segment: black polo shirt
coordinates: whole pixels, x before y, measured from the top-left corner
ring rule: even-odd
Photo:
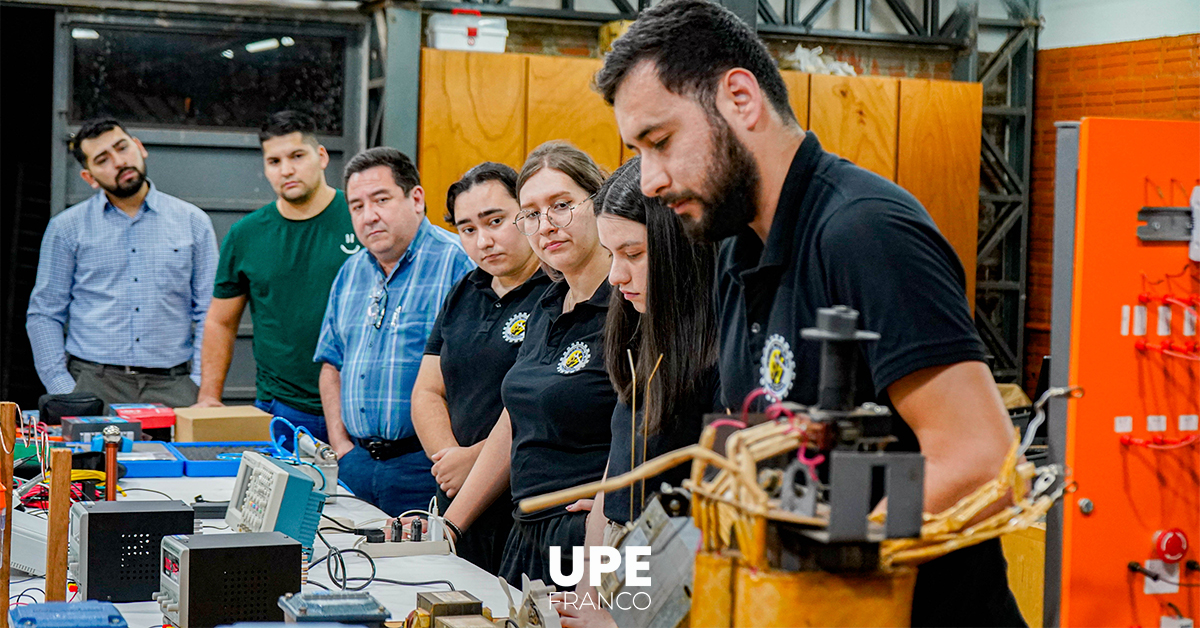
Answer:
[[[985,349],[974,327],[965,294],[965,274],[956,254],[919,202],[899,186],[822,149],[814,133],[808,132],[788,171],[765,247],[750,228],[722,243],[718,259],[716,295],[720,330],[720,375],[724,404],[739,409],[745,396],[760,386],[796,403],[813,404],[818,399],[820,343],[801,340],[800,330],[815,326],[817,308],[844,304],[860,312],[859,328],[880,333],[879,341],[864,344],[860,363],[858,401],[889,404],[886,388],[900,378],[926,367],[985,360]],[[896,421],[907,449],[917,447],[910,430]]]
[[[540,269],[521,285],[499,298],[490,286],[494,277],[478,267],[457,283],[444,300],[425,348],[425,355],[440,355],[448,411],[454,435],[460,446],[467,447],[486,439],[504,407],[500,391],[504,376],[515,361],[525,335],[526,323],[551,279]]]
[[[782,188],[766,247],[750,228],[722,243],[717,264],[716,293],[721,347],[719,365],[723,400],[730,408],[740,408],[745,396],[761,386],[788,400],[810,405],[818,400],[820,344],[801,340],[800,330],[815,326],[817,308],[844,304],[860,312],[859,328],[880,333],[880,340],[863,345],[857,402],[871,401],[891,406],[886,387],[907,375],[924,368],[985,359],[985,348],[975,330],[965,295],[965,275],[958,257],[919,202],[897,185],[823,150],[814,133],[808,132],[794,158]],[[998,541],[992,540],[953,553],[920,566],[911,625],[1025,625],[1007,587],[1004,561]],[[901,419],[893,427],[900,449],[917,450],[915,435]]]
[[[511,493],[514,501],[598,480],[603,476],[610,445],[610,423],[616,396],[605,369],[603,355],[603,334],[611,289],[605,281],[587,301],[577,304],[571,312],[563,313],[563,302],[569,288],[566,282],[554,282],[546,290],[527,325],[526,337],[516,361],[504,379],[502,389],[504,403],[512,423]],[[521,520],[531,521],[567,513],[561,505],[536,513],[518,515]]]
[[[644,386],[637,399],[638,417],[634,419],[629,405],[618,401],[612,414],[611,425],[612,440],[608,461],[608,478],[614,477],[631,471],[631,456],[637,465],[671,451],[698,443],[703,425],[703,415],[715,411],[719,405],[717,373],[715,366],[697,387],[697,392],[676,414],[676,422],[648,435],[643,442],[644,402]],[[642,513],[645,498],[657,493],[664,481],[677,489],[691,473],[691,464],[681,464],[643,482],[604,493],[604,514],[608,519],[622,523],[636,520]]]

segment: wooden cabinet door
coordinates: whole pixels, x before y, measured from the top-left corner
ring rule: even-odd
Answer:
[[[797,71],[781,70],[782,77],[789,94],[789,102],[800,126],[808,130],[809,120],[810,83],[811,75]]]
[[[622,163],[622,145],[613,112],[601,96],[590,88],[592,76],[602,67],[602,60],[598,59],[535,55],[528,58],[527,130],[525,140],[526,155],[543,142],[554,140],[567,140],[590,155],[599,165],[611,172]]]
[[[426,193],[427,214],[434,223],[449,227],[444,220],[446,190],[469,169],[484,161],[497,161],[519,169],[525,156],[526,111],[526,57],[522,55],[447,51],[425,48],[422,53],[419,154],[419,168]]]
[[[898,98],[898,79],[867,77],[844,77],[825,75],[812,75],[810,89],[809,120],[810,127],[818,136],[824,148],[890,180],[896,180]]]
[[[897,183],[914,195],[927,209],[943,234],[955,249],[966,271],[968,299],[973,308],[978,231],[980,153],[982,112],[982,91],[980,83],[906,79],[900,81],[899,132],[899,147],[897,163]]]

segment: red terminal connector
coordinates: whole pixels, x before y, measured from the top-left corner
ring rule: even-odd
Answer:
[[[1153,298],[1150,293],[1142,293],[1138,295],[1138,302],[1142,304],[1148,304],[1152,302]]]
[[[1148,342],[1143,339],[1135,340],[1135,348],[1140,351],[1155,351],[1160,353],[1169,348],[1168,343],[1152,343]]]

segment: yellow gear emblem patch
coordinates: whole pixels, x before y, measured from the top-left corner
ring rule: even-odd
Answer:
[[[519,343],[523,341],[525,334],[527,321],[530,314],[527,312],[523,312],[514,315],[503,325],[502,336],[504,340],[510,343]]]
[[[560,358],[557,368],[558,372],[565,375],[575,373],[583,369],[590,360],[591,354],[590,349],[585,342],[575,342],[570,345]]]
[[[764,346],[760,364],[760,386],[768,391],[778,399],[783,399],[790,391],[794,381],[795,373],[795,366],[794,355],[788,343],[784,337],[778,334],[774,334],[769,337]]]

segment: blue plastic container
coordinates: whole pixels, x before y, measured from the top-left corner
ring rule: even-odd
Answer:
[[[183,474],[190,477],[236,477],[240,463],[240,453],[244,451],[273,451],[272,443],[268,441],[232,441],[230,442],[176,442],[167,444],[183,462]]]

